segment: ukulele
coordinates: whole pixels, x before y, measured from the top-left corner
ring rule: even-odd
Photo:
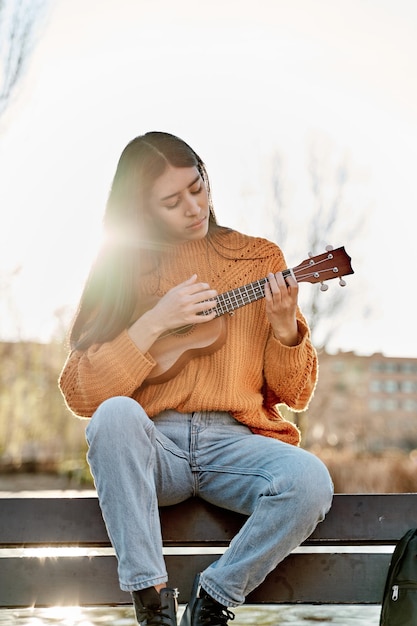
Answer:
[[[222,317],[226,313],[232,315],[236,309],[261,299],[265,296],[264,288],[269,279],[265,277],[248,284],[216,296],[216,318],[204,324],[189,325],[166,332],[159,337],[149,350],[156,364],[146,379],[145,384],[159,384],[173,378],[192,357],[210,354],[216,351],[226,342],[226,326]],[[342,277],[354,273],[351,264],[351,257],[347,255],[344,246],[333,250],[331,246],[327,246],[325,253],[315,256],[311,255],[294,268],[287,269],[282,272],[284,279],[291,274],[298,282],[321,283],[321,290],[326,291],[329,286],[323,282],[339,277],[339,284],[344,287],[346,283]],[[199,315],[208,315],[213,309],[201,313]]]

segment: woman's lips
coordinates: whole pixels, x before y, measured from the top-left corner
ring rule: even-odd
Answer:
[[[202,226],[205,222],[206,221],[206,217],[203,218],[191,224],[186,228],[190,229],[197,229]]]

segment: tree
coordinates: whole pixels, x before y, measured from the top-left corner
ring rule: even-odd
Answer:
[[[26,70],[39,33],[39,27],[45,17],[48,0],[0,0],[0,117],[6,110],[11,101],[13,95]],[[11,284],[14,279],[21,269],[16,267],[10,273],[0,272],[0,292],[9,305],[13,307]],[[17,315],[12,318],[18,320]]]
[[[4,113],[19,82],[25,72],[27,65],[35,44],[39,26],[45,14],[47,0],[0,0],[0,116]]]
[[[347,199],[350,180],[349,167],[346,155],[338,156],[325,139],[321,138],[310,144],[307,161],[308,165],[308,203],[311,208],[308,212],[308,219],[297,219],[298,211],[290,210],[288,199],[288,179],[284,170],[284,159],[278,154],[274,155],[272,161],[272,216],[275,239],[286,252],[294,247],[290,244],[291,232],[296,231],[297,248],[294,252],[300,256],[299,261],[307,257],[307,253],[319,254],[325,251],[325,247],[333,241],[339,241],[341,236],[348,241],[364,224],[363,219],[355,218],[346,219],[347,209],[350,209]],[[325,351],[344,313],[344,304],[346,293],[343,288],[330,289],[324,295],[317,284],[311,285],[304,285],[300,291],[300,304],[310,326],[313,342],[318,352]],[[279,408],[286,417],[295,422],[301,431],[303,440],[306,439],[308,424],[308,412],[294,413],[284,405]],[[323,396],[322,401],[327,401]]]
[[[309,207],[308,218],[303,221],[303,229],[295,219],[298,211],[290,210],[288,198],[288,184],[284,170],[284,160],[278,153],[272,157],[272,213],[274,236],[286,253],[294,247],[290,243],[290,223],[292,227],[292,232],[296,231],[297,249],[292,251],[300,256],[299,261],[305,258],[308,253],[319,254],[325,251],[325,247],[334,241],[339,242],[341,237],[349,241],[354,233],[356,238],[364,224],[363,219],[350,219],[347,227],[346,213],[348,209],[347,193],[349,184],[351,182],[347,157],[335,155],[324,140],[310,144],[308,155]],[[337,327],[339,317],[343,312],[344,302],[346,295],[343,289],[331,289],[324,295],[317,285],[304,285],[300,292],[300,303],[310,325],[314,344],[319,351],[326,349]]]

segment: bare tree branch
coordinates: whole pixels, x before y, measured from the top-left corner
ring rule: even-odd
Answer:
[[[288,235],[288,224],[286,218],[286,195],[283,159],[279,153],[275,153],[272,158],[272,204],[273,208],[272,213],[272,217],[274,232],[283,247]]]
[[[357,236],[358,231],[363,227],[363,219],[351,222],[349,228],[344,225],[346,210],[346,197],[350,182],[349,167],[345,156],[336,157],[333,150],[326,149],[319,141],[310,145],[308,156],[308,172],[311,197],[311,214],[308,225],[304,249],[316,254],[324,250],[325,246],[334,242],[342,230],[344,237]],[[342,288],[330,289],[324,295],[315,284],[311,289],[305,288],[302,293],[302,308],[309,322],[314,343],[318,350],[326,349],[338,326],[338,318],[343,310],[345,294]],[[272,188],[273,222],[275,238],[283,248],[288,249],[287,237],[290,217],[288,214],[285,199],[285,176],[282,158],[274,155],[272,159]]]
[[[38,28],[46,12],[47,0],[0,0],[0,115],[6,110],[15,89],[27,68],[28,62],[37,40]]]

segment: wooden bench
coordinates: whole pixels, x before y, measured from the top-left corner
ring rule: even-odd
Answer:
[[[121,591],[118,585],[115,557],[109,549],[110,545],[96,497],[92,494],[84,497],[3,497],[0,502],[0,608],[63,605],[106,605],[131,604],[130,595]],[[273,571],[261,586],[248,597],[247,603],[380,604],[393,545],[411,527],[417,526],[417,494],[377,494],[372,495],[336,495],[331,511],[308,540]],[[198,500],[191,500],[179,505],[161,509],[162,525],[170,583],[180,589],[180,603],[187,602],[195,573],[208,565],[228,543],[246,518],[214,507]],[[74,556],[68,556],[64,548],[77,548]],[[57,555],[52,555],[51,548],[59,549]]]

